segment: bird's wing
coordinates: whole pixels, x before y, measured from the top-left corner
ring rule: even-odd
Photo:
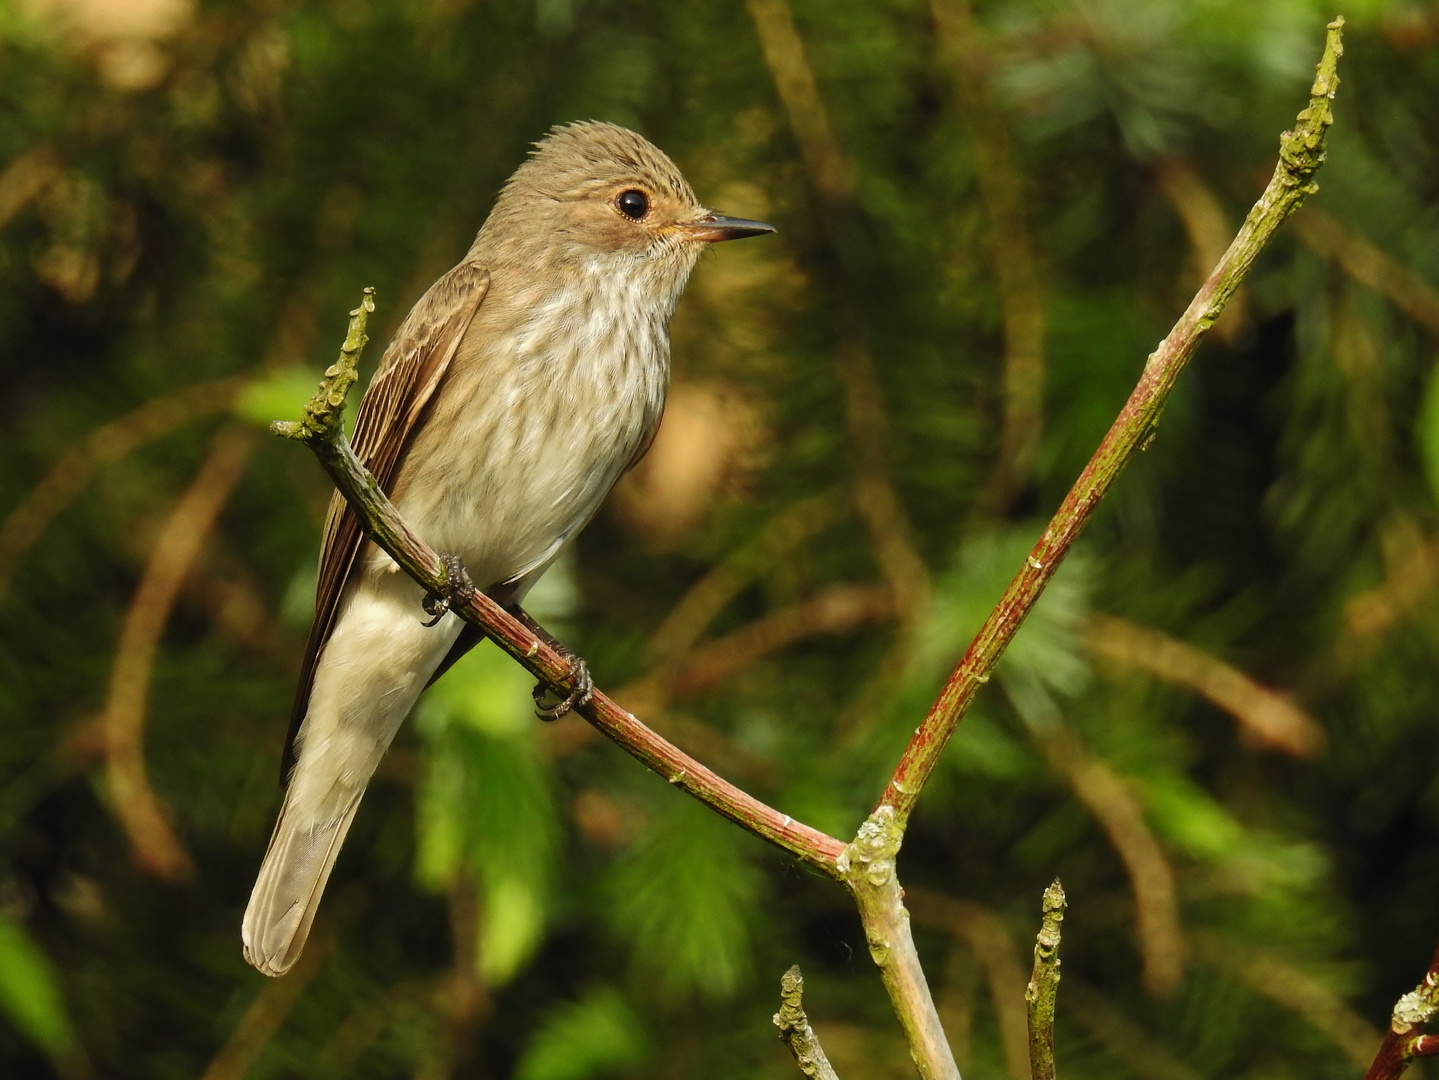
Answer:
[[[383,356],[360,405],[352,438],[353,449],[387,494],[391,491],[396,467],[418,421],[435,392],[489,288],[490,273],[471,262],[462,262],[438,280],[412,309]],[[282,779],[287,778],[294,763],[294,741],[307,710],[318,658],[332,631],[341,597],[354,569],[363,539],[357,518],[338,491],[332,498],[323,536],[317,586],[315,615],[305,650],[282,764]]]
[[[649,423],[634,453],[625,467],[624,473],[632,470],[647,454],[652,446],[662,421],[664,409],[662,405]]]

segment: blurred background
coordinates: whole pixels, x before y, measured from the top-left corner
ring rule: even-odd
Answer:
[[[270,982],[241,961],[238,922],[278,804],[278,760],[308,617],[327,483],[309,453],[266,435],[267,420],[297,416],[364,285],[379,289],[370,364],[411,303],[465,251],[498,186],[551,123],[595,116],[635,127],[673,155],[707,205],[776,223],[780,235],[718,248],[700,266],[674,320],[675,390],[655,449],[533,597],[535,611],[588,658],[601,684],[660,731],[772,805],[841,838],[853,835],[934,693],[1272,170],[1279,135],[1303,105],[1331,9],[1306,0],[520,0],[236,0],[3,0],[0,20],[0,1074],[21,1078],[460,1077],[790,1077],[798,1074],[770,1027],[782,971],[803,965],[811,1017],[845,1080],[912,1076],[905,1048],[844,891],[696,806],[573,719],[535,723],[525,674],[496,651],[476,651],[421,702],[366,798],[301,966]],[[1024,1078],[1022,991],[1043,887],[1059,874],[1069,895],[1057,1046],[1066,1077],[1358,1077],[1396,999],[1420,979],[1439,931],[1439,398],[1433,365],[1439,325],[1439,4],[1354,0],[1324,190],[1287,226],[1184,377],[1151,446],[1130,467],[963,725],[923,800],[900,862],[923,958],[966,1078]]]

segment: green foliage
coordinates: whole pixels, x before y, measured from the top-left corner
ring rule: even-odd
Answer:
[[[615,866],[608,880],[606,918],[613,932],[632,943],[638,976],[663,997],[692,992],[709,999],[729,996],[752,971],[752,935],[760,889],[757,874],[745,852],[753,842],[689,799],[668,801],[635,844]]]
[[[1416,421],[1415,433],[1420,457],[1431,492],[1439,499],[1439,378],[1432,373],[1428,379]]]
[[[295,402],[305,402],[314,391],[316,380],[313,372],[296,367],[272,372],[245,385],[238,396],[235,405],[235,413],[243,419],[267,428],[273,420],[286,417],[295,411]]]
[[[641,1066],[649,1053],[642,1035],[642,1024],[623,996],[611,987],[599,987],[578,1001],[557,1006],[544,1019],[516,1069],[516,1080],[580,1080],[613,1074]]]
[[[425,742],[425,773],[416,791],[416,876],[426,887],[441,892],[465,878],[479,885],[484,917],[478,928],[476,970],[486,981],[500,985],[510,980],[538,945],[543,934],[559,837],[559,825],[549,772],[533,739],[528,676],[488,641],[466,655],[424,700],[416,713],[416,724]]]
[[[62,994],[59,981],[51,962],[22,926],[0,913],[0,1008],[13,1026],[37,1047],[54,1057],[60,1057],[75,1047],[75,1033]]]

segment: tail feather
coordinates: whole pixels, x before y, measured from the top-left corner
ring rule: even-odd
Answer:
[[[319,822],[303,820],[288,797],[281,811],[241,925],[245,959],[265,975],[281,976],[297,962],[308,936],[325,886],[360,802],[360,790],[337,817]]]
[[[245,959],[266,975],[281,975],[296,963],[309,933],[322,894],[365,789],[396,732],[434,670],[445,657],[464,623],[450,616],[431,628],[416,617],[420,588],[402,575],[381,574],[377,582],[363,576],[340,610],[335,627],[316,664],[306,714],[294,741],[295,765],[288,778],[286,795],[241,926]]]

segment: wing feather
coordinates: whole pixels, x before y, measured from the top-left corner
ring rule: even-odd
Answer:
[[[412,309],[383,356],[360,405],[351,442],[355,452],[387,493],[391,491],[396,467],[425,408],[442,381],[460,343],[487,293],[491,279],[485,268],[464,261],[439,279]],[[322,540],[314,619],[305,650],[282,765],[282,779],[287,778],[294,763],[295,739],[308,707],[317,661],[332,631],[341,598],[352,575],[363,540],[358,520],[338,491],[332,498]]]

